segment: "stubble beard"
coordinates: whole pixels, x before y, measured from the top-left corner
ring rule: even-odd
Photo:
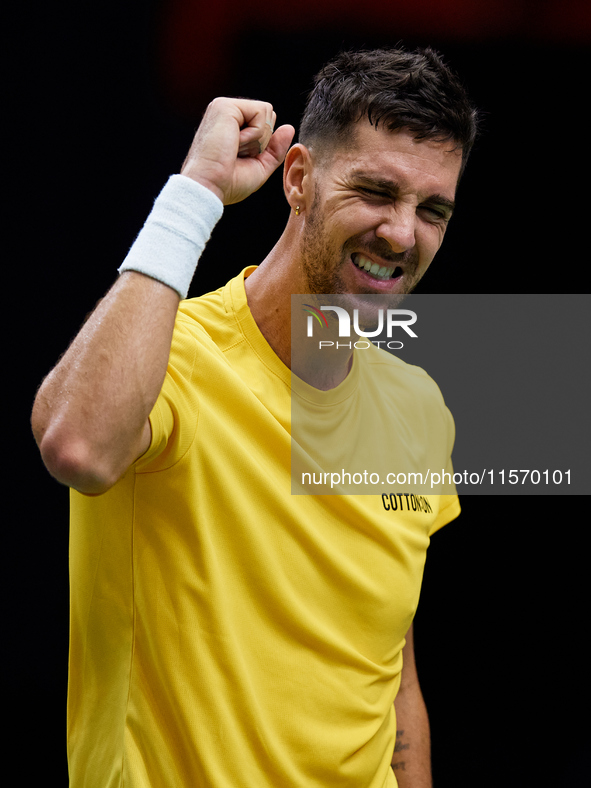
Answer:
[[[309,211],[305,233],[303,238],[301,255],[303,275],[308,294],[322,296],[331,294],[344,296],[342,305],[359,309],[359,323],[362,330],[370,330],[375,326],[376,316],[376,309],[380,306],[387,308],[397,308],[408,294],[415,289],[422,276],[418,271],[418,256],[414,248],[404,253],[394,253],[384,239],[376,238],[364,241],[362,236],[355,236],[347,241],[342,247],[327,246],[327,234],[319,206],[319,196],[317,191]],[[399,292],[391,294],[377,294],[369,288],[366,292],[350,293],[341,274],[352,252],[361,249],[370,252],[394,265],[400,264],[404,266],[402,288]],[[363,298],[354,298],[357,294]]]
[[[414,248],[402,253],[394,253],[385,239],[375,238],[370,240],[364,239],[362,235],[352,237],[340,248],[327,246],[327,236],[324,220],[319,209],[319,196],[317,190],[308,215],[305,233],[303,239],[301,256],[303,273],[308,293],[317,295],[342,294],[349,292],[341,274],[352,252],[362,250],[379,257],[395,266],[399,264],[404,267],[401,295],[407,295],[415,289],[422,276],[418,271],[418,254]],[[366,294],[373,294],[369,287]]]
[[[338,259],[339,251],[335,248],[327,248],[326,239],[325,225],[318,208],[319,202],[318,192],[316,191],[307,219],[306,227],[303,239],[301,259],[305,283],[309,294],[319,295],[338,294],[346,292],[346,287],[339,273],[347,259],[343,250],[340,251],[340,259]]]

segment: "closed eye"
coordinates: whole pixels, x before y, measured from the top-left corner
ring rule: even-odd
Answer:
[[[448,222],[451,217],[450,213],[444,209],[441,209],[433,206],[423,205],[418,207],[422,212],[428,214],[428,217],[433,220]]]
[[[381,199],[389,199],[390,195],[387,192],[369,188],[367,187],[362,187],[360,186],[356,189],[361,193],[368,196]]]

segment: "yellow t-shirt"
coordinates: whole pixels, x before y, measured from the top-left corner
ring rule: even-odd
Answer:
[[[460,513],[456,496],[300,495],[290,494],[290,373],[263,338],[247,307],[242,274],[218,291],[180,304],[166,381],[150,417],[153,439],[147,452],[109,492],[93,498],[72,491],[71,540],[71,625],[68,742],[71,787],[78,788],[388,788],[397,785],[390,765],[396,726],[393,703],[399,685],[404,639],[417,607],[426,551],[431,533]]]

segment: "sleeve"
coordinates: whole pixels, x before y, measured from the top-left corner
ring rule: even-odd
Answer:
[[[439,495],[440,502],[438,515],[434,521],[429,532],[429,536],[431,536],[442,527],[458,517],[461,512],[461,507],[458,495]]]
[[[199,403],[195,378],[197,347],[197,339],[183,316],[179,314],[175,325],[167,370],[161,391],[149,417],[151,429],[151,440],[149,448],[136,463],[135,468],[138,473],[164,470],[173,466],[184,456],[194,440],[199,416]]]
[[[442,527],[458,517],[461,512],[461,508],[458,495],[455,489],[455,484],[452,483],[449,494],[439,495],[439,509],[438,514],[431,527],[428,535],[431,536]],[[445,469],[445,473],[451,475],[451,479],[453,480],[454,471],[451,456],[455,440],[455,423],[452,415],[448,408],[445,407],[448,441],[447,449],[449,454]]]

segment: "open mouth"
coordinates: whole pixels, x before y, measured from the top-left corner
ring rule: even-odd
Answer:
[[[381,266],[359,253],[353,253],[351,256],[352,262],[359,268],[367,272],[377,279],[384,281],[397,278],[403,274],[403,269],[399,266],[391,266],[393,267]]]

